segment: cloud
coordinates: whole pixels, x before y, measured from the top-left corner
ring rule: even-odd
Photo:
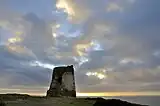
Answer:
[[[107,16],[106,15],[106,19],[102,20],[104,15],[99,15],[97,20],[95,21],[90,20],[91,22],[87,24],[87,36],[84,37],[83,41],[87,41],[90,42],[90,39],[94,39],[94,38],[98,39],[101,43],[102,49],[103,52],[97,52],[97,54],[93,55],[95,51],[93,52],[89,52],[88,55],[89,61],[88,61],[80,66],[80,71],[88,69],[93,72],[95,68],[105,68],[110,67],[114,69],[110,73],[106,79],[108,80],[102,84],[101,82],[98,86],[95,82],[95,86],[89,87],[86,82],[85,90],[81,85],[80,87],[82,91],[93,89],[93,93],[95,91],[123,91],[132,90],[130,91],[147,90],[154,90],[160,84],[156,83],[159,79],[159,75],[157,72],[156,78],[150,70],[155,71],[154,68],[158,66],[159,62],[159,58],[153,56],[154,51],[159,49],[158,42],[160,40],[158,36],[159,32],[157,24],[154,22],[159,22],[157,17],[159,17],[158,12],[157,6],[153,8],[158,1],[135,1],[130,8],[126,10],[121,14],[116,13],[117,14]],[[103,24],[110,20],[111,26],[112,30],[108,33],[103,33],[103,31],[99,32],[93,28],[93,23],[101,22],[99,21],[104,21]],[[141,75],[140,72],[144,73],[137,82],[136,80],[138,75]],[[137,75],[133,75],[132,71],[133,72],[137,73]],[[141,72],[139,69],[140,68],[144,69]],[[125,66],[121,64],[118,63],[125,63]],[[140,84],[136,84],[139,80]],[[92,23],[90,27],[88,24]],[[150,7],[147,10],[146,7]],[[96,33],[92,33],[93,30]],[[110,42],[108,44],[108,38]],[[95,34],[96,37],[92,36]],[[150,86],[153,84],[152,88]],[[128,78],[124,76],[130,77]],[[116,76],[112,77],[109,76]],[[108,47],[109,44],[109,49]],[[104,54],[101,53],[106,53]],[[157,52],[156,55],[157,57]]]
[[[120,64],[126,64],[130,63],[137,64],[142,64],[144,62],[138,59],[137,59],[126,58],[122,60],[121,59]]]
[[[46,41],[44,36],[48,33],[45,28],[46,28],[45,23],[44,21],[40,19],[33,13],[29,13],[26,15],[20,14],[16,16],[17,13],[14,11],[10,12],[15,15],[7,16],[11,13],[6,10],[7,11],[2,18],[0,14],[0,18],[0,48],[1,59],[0,63],[1,63],[0,67],[1,69],[0,74],[1,78],[0,79],[1,85],[0,87],[5,89],[6,88],[10,88],[12,90],[21,89],[21,92],[25,92],[25,88],[30,85],[32,90],[36,88],[32,88],[33,85],[46,87],[49,83],[49,76],[52,72],[51,73],[51,68],[46,70],[46,66],[48,69],[49,65],[49,62],[47,65],[47,62],[36,67],[32,65],[28,65],[33,61],[38,61],[37,59],[41,57],[42,57],[40,60],[45,58],[41,56],[43,55],[39,55],[37,54],[42,52],[49,47],[52,42],[52,39],[49,44],[43,43],[40,48],[40,44],[43,42],[47,42],[47,39],[51,39],[46,37]],[[35,40],[34,44],[30,45],[34,39]],[[17,87],[19,86],[23,86],[23,88]],[[6,16],[8,18],[3,18]],[[4,12],[0,12],[1,14]],[[6,9],[1,9],[4,10]],[[47,46],[44,45],[46,44]]]
[[[57,1],[56,5],[57,9],[63,10],[65,14],[66,13],[68,16],[68,20],[70,20],[74,22],[77,22],[77,20],[80,22],[88,18],[90,14],[89,10],[85,7],[85,6],[80,4],[81,2],[78,2],[74,0],[57,0]],[[78,5],[79,3],[80,5]]]
[[[107,7],[107,12],[118,11],[122,12],[123,10],[124,9],[117,4],[115,3],[109,3],[109,5]]]
[[[96,83],[89,84],[89,82],[86,83],[88,83],[85,87],[84,89],[80,83],[78,90],[82,92],[100,92],[98,91],[105,92],[131,92],[155,91],[159,91],[159,89],[157,89],[157,86],[159,86],[159,81],[158,83],[159,77],[159,72],[154,70],[142,69],[134,69],[136,70],[124,71],[117,71],[107,72],[107,77],[105,77],[105,79],[99,81],[99,83],[95,82]],[[151,72],[154,71],[154,74]],[[87,81],[89,81],[88,79]]]
[[[3,9],[0,9],[0,54],[1,59],[0,72],[2,85],[1,86],[2,88],[9,87],[14,85],[13,89],[28,89],[27,86],[35,85],[41,90],[36,92],[44,91],[48,85],[51,77],[52,68],[56,66],[74,64],[76,71],[75,70],[77,88],[78,92],[95,92],[125,91],[159,91],[159,78],[160,74],[158,69],[160,61],[159,54],[159,25],[159,11],[158,0],[151,1],[149,0],[111,0],[103,0],[99,1],[95,0],[57,0],[55,5],[47,11],[52,15],[47,15],[43,12],[39,12],[34,10],[28,11],[24,8],[20,11],[11,7],[7,7],[3,6]],[[37,89],[31,86],[30,90]],[[5,78],[8,84],[4,83]],[[40,88],[44,86],[44,90]],[[5,14],[2,15],[3,11]],[[18,79],[25,78],[22,80]]]

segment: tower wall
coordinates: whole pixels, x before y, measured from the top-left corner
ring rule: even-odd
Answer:
[[[76,97],[76,90],[75,85],[74,70],[73,65],[65,67],[58,67],[54,68],[52,76],[52,78],[49,90],[47,92],[47,96],[49,97],[64,96]]]

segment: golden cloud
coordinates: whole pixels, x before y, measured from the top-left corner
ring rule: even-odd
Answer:
[[[82,6],[78,5],[80,3],[78,3],[74,0],[57,0],[57,1],[56,5],[57,9],[61,9],[66,13],[68,14],[68,20],[72,21],[73,22],[80,22],[86,19],[89,15],[89,10]]]
[[[23,40],[21,38],[16,36],[17,37],[9,38],[8,41],[9,43],[13,43],[20,42]]]
[[[12,53],[16,53],[28,56],[32,56],[32,57],[36,58],[35,54],[30,50],[23,46],[12,44],[7,44],[6,46],[8,50]]]
[[[85,56],[86,54],[86,50],[92,46],[93,44],[93,42],[88,42],[90,43],[82,44],[78,44],[75,46],[76,50],[76,53],[80,56]]]
[[[97,70],[93,71],[95,72],[87,72],[86,75],[89,76],[94,76],[98,78],[98,79],[102,79],[101,80],[106,78],[107,77],[106,72],[106,70],[104,69],[99,69]]]

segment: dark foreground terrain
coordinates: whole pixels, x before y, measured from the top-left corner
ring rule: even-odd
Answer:
[[[61,98],[59,97],[52,98],[40,97],[26,95],[14,94],[1,94],[0,97],[0,106],[145,106],[147,105],[142,105],[134,104],[119,100],[115,99],[112,99],[106,100],[102,98],[78,98],[62,97]]]

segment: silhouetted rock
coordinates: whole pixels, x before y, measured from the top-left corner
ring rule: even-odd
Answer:
[[[115,99],[108,99],[108,100],[101,98],[97,98],[97,99],[94,105],[92,106],[148,106],[146,105],[142,105],[130,103],[128,102]]]
[[[52,79],[49,90],[47,92],[47,97],[65,96],[76,97],[75,83],[74,76],[74,69],[72,64],[71,66],[63,67],[58,67],[54,68],[53,72]]]
[[[92,100],[96,101],[100,99],[104,99],[99,97],[97,98],[87,97],[89,98],[85,98],[85,100]]]

